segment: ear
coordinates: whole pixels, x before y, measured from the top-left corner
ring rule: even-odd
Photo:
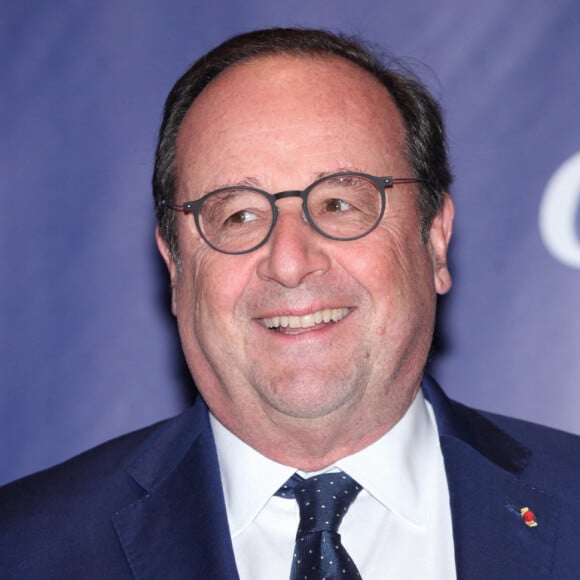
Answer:
[[[448,292],[452,284],[451,276],[447,264],[447,257],[448,249],[452,234],[454,213],[454,205],[449,195],[445,194],[443,203],[440,210],[433,220],[430,229],[428,242],[433,268],[435,289],[438,294],[444,294]]]
[[[155,230],[155,236],[158,249],[167,267],[169,272],[172,296],[171,301],[171,306],[173,315],[176,316],[176,294],[175,289],[177,281],[178,272],[178,268],[174,258],[167,244],[160,231],[159,226],[157,226]]]

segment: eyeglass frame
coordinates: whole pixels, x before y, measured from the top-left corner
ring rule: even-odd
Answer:
[[[221,253],[231,255],[241,255],[255,251],[267,243],[276,225],[279,215],[279,210],[276,204],[277,200],[293,197],[299,197],[302,201],[302,210],[308,224],[317,232],[327,239],[338,241],[352,241],[366,236],[374,230],[383,218],[386,207],[386,188],[392,188],[395,184],[424,183],[426,180],[415,178],[394,178],[390,176],[379,177],[360,172],[341,172],[321,177],[303,190],[286,190],[273,194],[261,189],[249,186],[227,186],[211,191],[194,201],[189,201],[182,204],[176,204],[170,200],[162,199],[159,203],[169,209],[186,213],[193,213],[196,227],[203,240],[213,249]],[[347,238],[333,236],[323,231],[312,218],[308,209],[308,194],[322,182],[334,178],[359,177],[368,179],[376,186],[381,198],[381,210],[374,224],[364,233]],[[239,191],[251,191],[262,195],[269,201],[272,211],[272,220],[270,228],[262,241],[246,250],[234,251],[225,250],[213,244],[205,235],[199,221],[200,208],[207,199],[216,194],[234,190]]]

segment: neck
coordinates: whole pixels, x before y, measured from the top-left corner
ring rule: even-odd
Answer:
[[[276,462],[309,472],[318,471],[325,468],[346,456],[351,455],[372,444],[390,430],[404,415],[413,401],[419,386],[406,398],[399,397],[394,400],[369,405],[368,401],[337,410],[320,417],[312,418],[297,418],[278,413],[265,413],[260,408],[248,414],[253,420],[236,420],[214,413],[219,421],[228,429],[247,444],[263,455]],[[236,413],[235,418],[242,417]]]

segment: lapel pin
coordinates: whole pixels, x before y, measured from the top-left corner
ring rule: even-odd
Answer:
[[[525,524],[529,527],[534,527],[538,526],[534,512],[527,507],[523,507],[520,509],[520,513]]]

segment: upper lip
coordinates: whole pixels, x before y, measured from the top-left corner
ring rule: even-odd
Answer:
[[[288,327],[293,328],[308,328],[321,323],[336,322],[344,318],[350,312],[350,308],[342,307],[329,307],[311,311],[301,314],[293,314],[289,313],[279,314],[258,319],[265,327],[270,328]]]

